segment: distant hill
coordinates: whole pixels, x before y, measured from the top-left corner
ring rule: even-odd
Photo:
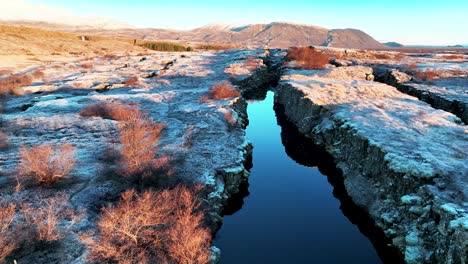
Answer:
[[[369,49],[384,49],[387,47],[364,32],[356,29],[336,29],[330,30],[322,27],[281,22],[275,22],[268,24],[257,24],[238,26],[234,26],[219,24],[213,24],[191,30],[174,30],[147,28],[125,28],[125,24],[118,24],[116,28],[111,28],[106,24],[99,26],[98,22],[93,25],[76,24],[78,25],[44,22],[22,21],[0,21],[0,23],[34,27],[50,30],[71,32],[80,35],[97,35],[109,37],[118,37],[151,40],[159,40],[185,42],[219,43],[234,44],[239,44],[249,46],[266,46],[274,48],[288,48],[294,46],[307,46],[311,45],[344,48]]]
[[[385,42],[387,43],[382,43],[385,45],[389,47],[395,48],[404,47],[404,45],[396,42]]]
[[[268,24],[254,24],[241,26],[211,25],[190,30],[185,31],[156,29],[127,29],[105,30],[78,30],[74,33],[100,35],[115,37],[128,37],[151,40],[171,40],[193,42],[224,43],[249,45],[254,46],[267,46],[275,48],[287,48],[293,46],[300,46],[317,45],[342,48],[373,49],[383,49],[387,47],[364,32],[356,29],[335,29],[331,30],[316,26],[279,22],[275,22]]]

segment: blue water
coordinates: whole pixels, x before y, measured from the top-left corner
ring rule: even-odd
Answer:
[[[369,240],[345,217],[340,209],[340,203],[332,194],[333,188],[328,182],[326,177],[319,172],[317,168],[311,168],[300,165],[289,158],[281,141],[281,129],[278,125],[273,108],[273,93],[269,92],[265,101],[248,103],[248,114],[250,123],[247,129],[247,135],[254,145],[253,154],[253,166],[249,180],[249,189],[250,195],[245,198],[243,208],[233,215],[224,217],[224,222],[215,239],[215,245],[222,250],[221,264],[274,263],[360,263],[382,263]]]

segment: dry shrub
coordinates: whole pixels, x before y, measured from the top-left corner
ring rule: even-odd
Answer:
[[[3,79],[0,79],[0,97],[4,97],[10,95],[22,95],[23,93],[21,89],[20,88],[24,86],[27,86],[32,84],[32,76],[28,74],[25,74],[21,75],[13,75]]]
[[[293,47],[288,50],[287,56],[289,61],[296,61],[298,68],[308,69],[312,69],[321,70],[325,69],[328,64],[330,58],[329,55],[321,52],[312,47]]]
[[[451,54],[447,55],[443,55],[442,58],[448,60],[463,60],[464,58],[465,57],[461,54]]]
[[[211,98],[221,100],[228,99],[235,97],[238,97],[240,94],[238,90],[228,82],[223,82],[221,83],[215,84],[211,89]]]
[[[245,63],[246,68],[250,70],[251,71],[256,69],[258,65],[256,59],[252,57],[248,57]]]
[[[66,178],[73,167],[75,162],[75,150],[73,146],[67,144],[60,146],[54,146],[50,144],[43,144],[45,145],[40,145],[29,148],[23,147],[20,149],[21,157],[18,170],[20,175],[33,177],[38,183],[47,187],[50,187],[60,180]]]
[[[97,239],[93,239],[90,235],[82,236],[82,240],[90,247],[89,260],[97,262],[136,263],[158,263],[170,261],[176,263],[207,263],[210,256],[209,246],[211,238],[209,230],[202,228],[203,214],[200,210],[200,203],[197,197],[197,190],[191,190],[186,187],[177,187],[171,190],[156,191],[146,191],[139,195],[133,190],[128,191],[123,194],[120,202],[114,206],[110,205],[103,209],[101,217],[98,223],[98,234]]]
[[[236,124],[237,122],[236,118],[232,112],[228,110],[229,111],[224,112],[224,117],[226,121],[229,125],[233,125],[232,126]]]
[[[390,55],[385,53],[378,53],[374,54],[374,57],[377,59],[384,60],[388,60],[393,59],[393,56]]]
[[[16,206],[13,204],[0,204],[0,262],[2,261],[17,248],[18,244],[14,232],[14,228],[13,230],[12,225],[16,212]]]
[[[141,173],[151,168],[158,167],[155,163],[155,154],[158,149],[158,143],[160,139],[160,134],[165,126],[157,123],[142,114],[139,117],[126,121],[119,126],[119,131],[121,146],[122,166],[123,172],[127,175],[133,175]]]
[[[92,63],[83,63],[81,64],[80,65],[80,66],[82,69],[89,70],[95,67],[94,66]]]
[[[4,75],[8,75],[13,73],[13,71],[12,70],[2,69],[4,70],[0,70],[0,76]]]
[[[44,72],[42,70],[38,69],[37,70],[31,73],[31,76],[36,79],[39,79],[44,77]]]
[[[104,59],[109,60],[118,58],[118,56],[113,54],[107,54],[103,56]],[[106,50],[108,49],[104,49],[102,50]]]
[[[136,86],[140,84],[139,81],[138,77],[137,76],[133,76],[131,77],[130,77],[123,81],[122,83],[126,85],[127,86]]]
[[[414,72],[416,73],[415,74],[418,79],[425,81],[432,81],[440,77],[441,73],[435,70],[418,70]]]
[[[9,146],[8,142],[9,136],[3,132],[1,130],[0,133],[0,150],[4,150],[8,148]]]
[[[40,241],[47,241],[47,242],[59,240],[65,236],[68,228],[77,222],[82,216],[76,213],[72,208],[68,206],[68,197],[62,193],[61,193],[51,198],[42,200],[41,200],[39,204],[26,204],[21,207],[24,217],[25,224],[29,227],[31,227],[34,233],[34,238]],[[60,227],[60,223],[65,220],[69,220],[69,225],[65,227]]]
[[[199,185],[194,191],[188,189],[184,187],[173,190],[177,196],[177,203],[178,205],[175,211],[175,218],[172,226],[167,231],[167,252],[171,259],[175,261],[175,263],[198,263],[196,264],[208,263],[210,259],[210,253],[211,235],[210,231],[202,226],[204,215],[199,209],[201,205],[196,196],[197,193],[200,189]]]
[[[141,114],[140,113],[137,105],[125,105],[118,103],[101,102],[95,104],[84,107],[80,112],[81,117],[100,117],[105,119],[109,119],[119,121],[124,121],[139,118]]]

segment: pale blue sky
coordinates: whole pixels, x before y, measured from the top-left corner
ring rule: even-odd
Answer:
[[[286,21],[316,25],[328,28],[357,28],[362,30],[381,41],[395,41],[407,44],[463,44],[468,43],[468,0],[359,0],[355,1],[335,0],[325,0],[321,1],[309,0],[255,0],[237,0],[233,1],[213,0],[166,0],[162,1],[154,0],[86,0],[74,1],[52,0],[26,0],[32,3],[39,3],[62,8],[77,15],[96,15],[110,17],[138,27],[149,27],[183,29],[190,29],[212,23],[244,24],[253,23],[268,23],[274,21]]]

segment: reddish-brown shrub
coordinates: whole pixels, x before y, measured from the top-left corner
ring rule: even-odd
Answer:
[[[83,63],[79,65],[81,66],[80,67],[83,69],[89,70],[95,67],[94,66],[92,63]]]
[[[38,69],[36,70],[35,71],[31,73],[32,77],[36,79],[43,78],[44,76],[44,72],[42,70]]]
[[[252,57],[248,57],[245,63],[246,68],[250,70],[251,70],[251,71],[256,69],[258,65],[256,59]]]
[[[210,231],[202,226],[204,215],[199,209],[200,207],[200,203],[196,196],[197,192],[195,192],[184,187],[175,189],[175,192],[177,196],[178,207],[175,211],[175,219],[174,223],[167,231],[167,252],[171,259],[175,261],[175,263],[186,263],[201,264],[208,263],[211,256],[210,252],[211,236]],[[199,190],[198,186],[195,190]]]
[[[124,173],[130,175],[138,174],[157,165],[155,163],[155,154],[158,148],[157,142],[158,144],[160,137],[160,133],[165,126],[161,124],[157,124],[152,120],[142,114],[140,117],[125,121],[124,123],[119,125],[119,132],[121,145],[122,165]]]
[[[460,60],[464,59],[464,56],[461,54],[451,54],[447,55],[443,55],[442,58],[448,60]]]
[[[1,79],[0,80],[0,97],[8,96],[9,95],[22,95],[23,93],[19,88],[23,86],[27,86],[32,84],[32,79],[31,75],[12,75],[7,78]]]
[[[120,103],[101,102],[95,104],[84,107],[80,112],[81,117],[100,117],[106,119],[110,119],[120,121],[132,120],[133,119],[140,118],[141,114],[139,110],[137,105],[124,105]]]
[[[376,59],[386,60],[393,59],[393,57],[391,55],[383,53],[378,53],[374,54],[374,55]]]
[[[329,55],[321,52],[312,47],[293,47],[288,50],[287,56],[289,61],[296,61],[298,68],[311,69],[315,69],[320,70],[325,69],[329,62]]]
[[[232,112],[231,111],[228,111],[224,112],[224,117],[226,121],[229,125],[235,125],[237,122],[236,118]]]
[[[10,70],[2,69],[4,70],[0,70],[0,76],[4,75],[8,75],[12,73],[14,71]]]
[[[75,162],[75,152],[74,147],[70,145],[54,146],[50,144],[43,144],[45,145],[34,146],[30,148],[23,147],[20,149],[21,157],[18,170],[21,176],[32,176],[39,184],[50,187],[60,180],[66,178],[73,167]]]
[[[124,193],[120,202],[115,206],[110,205],[102,210],[102,214],[98,224],[98,236],[95,240],[89,235],[80,237],[90,248],[89,260],[100,262],[135,263],[158,263],[170,261],[172,263],[207,263],[210,255],[209,247],[211,238],[210,232],[202,227],[203,217],[197,195],[197,190],[191,190],[186,187],[177,187],[171,190],[164,190],[159,192],[147,191],[139,195],[135,191],[131,190]]]
[[[214,99],[222,100],[231,98],[236,97],[238,97],[240,94],[238,90],[228,82],[224,82],[216,84],[211,88],[211,97]]]
[[[2,150],[7,149],[9,145],[8,144],[8,139],[9,139],[8,135],[1,131],[0,132],[0,150]]]
[[[441,73],[435,70],[417,70],[419,71],[415,71],[415,74],[418,79],[425,81],[432,81],[440,77]]]
[[[131,77],[130,77],[123,81],[123,85],[124,84],[127,86],[136,86],[140,84],[139,81],[139,80],[137,76],[133,76]]]
[[[112,54],[107,54],[103,56],[103,58],[108,60],[115,59],[119,56]]]
[[[69,220],[68,228],[81,218],[72,208],[68,206],[68,197],[62,193],[61,193],[53,197],[40,201],[39,204],[26,204],[21,207],[21,211],[23,212],[25,224],[29,227],[31,227],[34,233],[34,238],[40,241],[55,241],[64,237],[67,231],[67,228],[59,227],[60,221]]]
[[[16,206],[12,204],[0,204],[0,262],[4,260],[9,254],[17,248],[18,243],[13,231],[12,226],[13,221],[16,213]]]

